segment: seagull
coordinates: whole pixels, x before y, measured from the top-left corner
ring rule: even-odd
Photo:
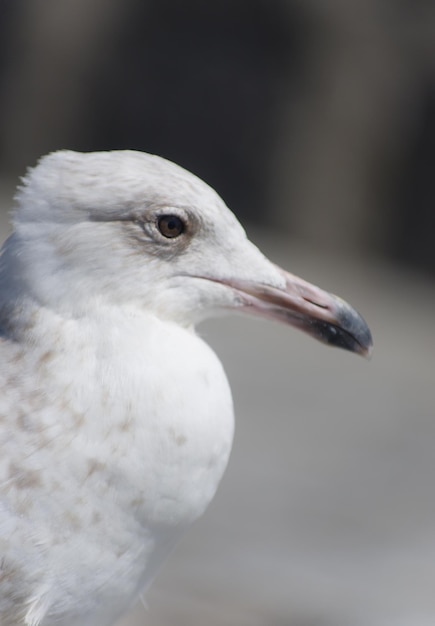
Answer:
[[[0,617],[1,626],[109,626],[115,623],[148,587],[177,540],[210,503],[227,464],[233,437],[233,409],[230,389],[220,361],[195,331],[196,323],[229,310],[274,319],[296,327],[326,343],[367,356],[373,344],[368,326],[359,314],[344,301],[283,270],[268,260],[247,238],[244,230],[216,192],[196,176],[160,157],[136,151],[81,153],[63,150],[45,156],[26,174],[16,196],[12,233],[2,247],[0,259]]]

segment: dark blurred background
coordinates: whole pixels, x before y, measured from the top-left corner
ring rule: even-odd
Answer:
[[[0,171],[3,178],[15,179],[42,154],[60,148],[83,150],[134,148],[162,155],[187,167],[215,187],[239,217],[291,233],[293,237],[327,248],[380,254],[428,273],[435,274],[435,248],[431,242],[435,223],[435,3],[431,0],[249,0],[182,0],[0,0]]]

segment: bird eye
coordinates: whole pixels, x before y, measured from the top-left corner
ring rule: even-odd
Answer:
[[[164,237],[169,238],[175,238],[182,234],[185,229],[185,225],[182,219],[175,215],[163,215],[158,218],[157,222],[157,226],[160,232]]]

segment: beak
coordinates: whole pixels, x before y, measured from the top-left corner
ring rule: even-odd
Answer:
[[[280,321],[298,328],[324,343],[351,351],[369,357],[373,344],[371,333],[367,324],[360,314],[342,299],[319,288],[275,266],[285,280],[285,288],[282,289],[246,280],[220,281],[232,288],[238,295],[240,299],[240,305],[244,311],[262,317]]]

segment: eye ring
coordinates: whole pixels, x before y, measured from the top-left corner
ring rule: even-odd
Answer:
[[[185,224],[183,220],[177,215],[171,214],[166,214],[158,217],[157,222],[157,227],[161,235],[166,238],[170,239],[178,237],[185,232]]]

